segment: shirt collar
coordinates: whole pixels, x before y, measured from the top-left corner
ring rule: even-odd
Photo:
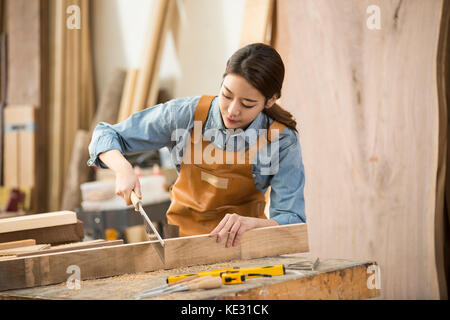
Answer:
[[[214,128],[219,130],[226,135],[228,139],[232,137],[240,137],[244,138],[246,142],[249,142],[252,146],[255,135],[252,131],[256,131],[257,135],[261,134],[260,129],[267,129],[267,121],[268,119],[266,113],[260,112],[257,116],[247,128],[244,132],[240,131],[238,133],[234,133],[233,130],[228,130],[224,125],[220,111],[219,98],[215,97],[212,103],[209,122],[207,126],[209,128]]]

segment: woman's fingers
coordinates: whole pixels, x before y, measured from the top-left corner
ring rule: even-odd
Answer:
[[[142,195],[140,183],[139,179],[133,171],[129,172],[119,173],[116,176],[116,194],[123,198],[127,206],[132,204],[131,197],[131,192],[134,191],[140,200],[142,199]]]
[[[222,220],[219,223],[216,227],[210,234],[211,237],[215,236],[220,232],[227,222],[229,218],[230,215],[228,214],[226,214]]]
[[[219,244],[222,240],[222,239],[226,237],[228,233],[231,229],[234,224],[236,219],[235,219],[234,215],[229,215],[229,217],[225,224],[219,232],[218,234],[217,241]]]
[[[234,246],[235,244],[236,239],[239,232],[239,230],[241,226],[239,219],[232,225],[232,226],[228,236],[228,241],[227,239],[226,247]]]
[[[134,186],[134,191],[140,200],[142,200],[142,196],[140,183],[138,177],[136,180],[135,188]]]

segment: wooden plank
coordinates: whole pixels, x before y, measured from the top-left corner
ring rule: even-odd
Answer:
[[[18,217],[8,218],[0,220],[0,233],[4,233],[24,230],[41,228],[77,223],[76,213],[69,211],[58,211],[60,212],[55,212],[29,215]]]
[[[136,85],[136,90],[132,106],[132,113],[134,113],[145,109],[149,93],[150,84],[154,70],[155,63],[157,59],[158,52],[163,49],[159,47],[161,33],[166,15],[169,2],[169,0],[155,0],[155,4],[152,10],[151,16],[149,20],[149,26],[144,43],[145,43],[141,61],[140,68]]]
[[[123,244],[123,240],[114,240],[110,241],[102,240],[95,240],[91,241],[81,242],[67,244],[63,245],[53,246],[50,248],[46,248],[41,252],[34,252],[20,253],[15,255],[18,257],[26,257],[44,254],[52,253],[65,252],[77,250],[82,249],[96,248],[109,246],[113,246]]]
[[[169,239],[165,239],[165,260],[167,268],[173,268],[181,266],[186,266],[196,264],[206,264],[221,261],[240,259],[241,247],[237,246],[226,248],[224,242],[220,243],[216,243],[216,237],[210,237],[207,235],[199,235],[195,236],[191,236]],[[244,239],[245,234],[243,236]]]
[[[53,134],[50,136],[49,177],[50,184],[48,195],[49,210],[53,211],[60,210],[61,192],[63,189],[63,167],[62,162],[64,150],[64,132],[63,128],[64,110],[65,67],[64,67],[66,58],[65,55],[66,32],[65,21],[65,8],[64,1],[58,0],[51,0],[50,3],[51,12],[50,17],[50,31],[52,32],[50,40],[50,69],[49,120],[50,129]]]
[[[8,256],[15,255],[23,253],[28,253],[37,251],[41,251],[45,249],[50,248],[50,244],[41,244],[37,245],[27,246],[22,247],[6,249],[4,250],[0,250],[0,256]]]
[[[244,284],[225,286],[210,290],[198,290],[190,292],[180,292],[147,299],[188,300],[231,300],[249,297],[256,300],[269,299],[341,299],[366,299],[380,296],[380,290],[367,288],[369,277],[373,277],[373,272],[368,272],[369,267],[377,264],[371,261],[359,261],[339,259],[329,259],[321,257],[321,262],[316,271],[287,271],[286,275],[269,278],[258,278],[248,279]],[[270,257],[191,267],[134,274],[127,274],[104,279],[85,280],[81,284],[81,290],[70,290],[65,283],[32,288],[0,292],[0,298],[11,299],[15,298],[57,300],[65,299],[78,300],[108,300],[112,299],[119,300],[133,299],[133,295],[152,288],[165,284],[168,276],[176,274],[199,272],[237,266],[246,267],[294,263],[303,260],[311,260],[302,254],[297,254],[288,256]]]
[[[155,59],[151,76],[150,83],[147,100],[147,106],[155,106],[158,102],[158,94],[160,87],[160,80],[159,75],[162,57],[169,29],[175,16],[176,9],[176,0],[167,0],[168,2],[166,11],[164,19],[161,28],[158,43],[158,49],[155,56]]]
[[[136,81],[138,76],[139,70],[137,69],[131,69],[127,70],[121,101],[119,110],[119,114],[117,122],[121,122],[127,119],[131,115],[133,99],[136,85]]]
[[[12,241],[8,242],[0,243],[0,250],[10,249],[15,248],[29,246],[37,244],[35,243],[37,242],[33,239],[24,239],[26,240]]]
[[[18,187],[20,179],[20,169],[19,160],[20,158],[18,144],[19,146],[19,132],[15,131],[11,131],[5,130],[4,137],[4,185],[8,187]],[[4,114],[8,113],[7,112],[8,108],[4,108]]]
[[[241,249],[240,245],[226,249],[224,242],[218,243],[208,235],[200,236],[169,239],[165,239],[165,263],[161,260],[155,248],[160,245],[158,241],[153,241],[100,248],[85,249],[68,252],[45,254],[29,257],[12,259],[0,262],[0,290],[29,287],[62,282],[67,278],[66,269],[73,264],[80,266],[82,280],[131,273],[152,271],[166,268],[170,268],[241,259]],[[257,231],[258,237],[252,234],[257,229],[248,231],[243,237],[243,241],[248,236],[257,241],[267,236],[263,229],[268,231],[267,235],[272,236],[272,241],[276,244],[287,239],[281,235],[286,232],[303,233],[307,230],[299,224],[285,226],[262,228]],[[268,253],[250,245],[246,254],[256,257],[261,257]],[[298,247],[292,242],[290,253],[297,253]],[[273,232],[272,228],[279,228],[279,233]],[[276,249],[272,249],[271,254],[275,254]]]
[[[91,124],[95,113],[95,100],[94,83],[92,59],[91,37],[90,14],[90,5],[93,1],[85,0],[81,0],[81,10],[82,14],[81,19],[81,40],[82,50],[81,57],[82,69],[81,73],[82,79],[81,83],[82,87],[81,95],[82,103],[81,107],[84,109],[85,118],[81,124],[81,129],[89,130]]]
[[[3,129],[4,119],[4,108],[6,105],[6,95],[7,75],[6,71],[7,67],[7,47],[7,34],[2,32],[0,35],[0,124]],[[4,185],[3,179],[4,179],[4,143],[4,130],[0,130],[0,185]],[[3,13],[3,1],[1,1],[0,4]],[[1,25],[0,27],[2,29],[3,29]]]
[[[270,256],[298,252],[305,252],[309,251],[307,224],[299,224],[294,228],[288,226],[290,225],[269,227],[262,229],[254,229],[253,232],[244,234],[241,241],[241,259],[252,259],[258,257]],[[275,240],[278,243],[274,243]]]
[[[311,251],[321,256],[356,259],[370,258],[376,260],[383,271],[381,299],[446,299],[445,289],[440,286],[443,271],[441,231],[444,227],[442,207],[442,174],[446,171],[440,160],[445,151],[440,144],[447,133],[448,118],[439,102],[438,95],[442,88],[437,82],[445,70],[437,59],[446,53],[439,44],[443,30],[441,22],[443,15],[448,13],[447,1],[349,0],[286,0],[277,2],[277,42],[275,46],[283,58],[287,72],[283,88],[282,103],[297,119],[301,119],[300,132],[303,158],[309,181],[305,194],[308,204],[307,220],[311,238]],[[366,22],[377,18],[377,9],[366,14],[369,4],[379,7],[381,29],[369,29]]]
[[[32,105],[10,105],[4,110],[5,130],[5,186],[27,188],[31,189],[29,210],[32,212],[37,212],[37,167],[39,166],[37,156],[37,117],[38,108]]]
[[[5,186],[14,187],[18,187],[22,186],[31,187],[35,186],[36,178],[35,174],[36,162],[35,146],[36,140],[35,125],[36,127],[35,107],[31,105],[9,105],[4,110],[5,140],[5,161],[4,165],[5,173]]]
[[[12,241],[26,239],[35,239],[37,244],[49,244],[54,245],[73,242],[77,242],[82,240],[84,236],[83,222],[77,219],[77,222],[73,224],[61,225],[57,226],[33,229],[17,231],[14,232],[0,233],[0,242]]]
[[[253,43],[258,42],[270,44],[270,38],[268,38],[269,30],[272,20],[272,14],[275,0],[246,0],[244,11],[240,43],[240,47]]]
[[[450,287],[450,204],[447,199],[450,195],[448,191],[450,172],[450,155],[449,148],[450,144],[449,127],[448,123],[450,103],[450,2],[446,0],[443,4],[437,58],[437,83],[439,114],[439,144],[436,195],[436,214],[434,218],[435,232],[435,238],[436,268],[441,299],[448,299]]]
[[[64,84],[65,84],[64,91],[64,116],[62,124],[64,141],[63,139],[62,158],[62,185],[64,186],[70,164],[70,160],[73,148],[75,131],[77,130],[78,123],[74,121],[73,115],[77,107],[74,100],[75,92],[75,85],[74,81],[76,72],[74,60],[79,58],[79,55],[75,54],[75,38],[78,30],[74,29],[70,29],[64,26],[63,28],[65,32],[65,44],[66,48],[65,55],[64,73],[65,77]],[[63,0],[65,8],[74,4],[72,0]]]
[[[8,103],[13,104],[29,104],[41,106],[41,51],[41,1],[15,0],[6,0],[6,18],[8,37],[8,82],[7,91]]]
[[[135,244],[128,244],[116,246],[100,248],[85,249],[68,252],[46,254],[32,257],[18,258],[0,262],[0,290],[5,290],[13,288],[20,288],[37,286],[63,282],[67,281],[67,268],[71,265],[76,265],[82,270],[81,275],[82,280],[103,277],[113,276],[121,274],[150,271],[163,268],[164,267],[151,243],[146,242]]]

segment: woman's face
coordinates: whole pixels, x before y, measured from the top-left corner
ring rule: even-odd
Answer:
[[[265,97],[244,78],[235,74],[228,74],[223,81],[219,97],[220,110],[224,124],[227,129],[246,129],[257,116],[264,108],[270,108],[275,102],[276,98],[269,99],[266,106],[265,101]]]

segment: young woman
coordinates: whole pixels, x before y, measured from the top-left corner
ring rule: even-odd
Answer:
[[[226,246],[236,245],[245,231],[259,227],[306,222],[304,196],[305,175],[296,123],[291,114],[276,104],[276,100],[280,98],[284,74],[284,64],[276,50],[266,44],[256,43],[242,48],[234,53],[228,61],[218,97],[208,96],[180,98],[148,108],[129,117],[126,121],[113,125],[100,122],[95,129],[89,148],[90,156],[89,165],[112,169],[116,175],[116,193],[124,198],[127,205],[131,204],[130,195],[133,190],[141,198],[140,183],[130,163],[125,159],[124,154],[168,147],[171,153],[179,175],[170,192],[171,204],[167,212],[168,223],[179,226],[180,236],[208,233],[219,241],[226,240]],[[270,220],[264,215],[265,199],[264,194],[270,185]]]

